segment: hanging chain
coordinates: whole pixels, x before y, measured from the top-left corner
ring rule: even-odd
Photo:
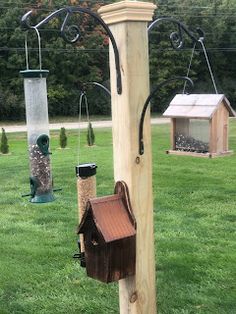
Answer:
[[[189,78],[189,75],[192,64],[192,62],[195,50],[196,44],[195,42],[192,49],[192,51],[189,64],[187,72],[186,77]],[[186,84],[187,86],[187,81],[185,81],[182,94],[185,94]]]
[[[205,58],[208,68],[211,78],[215,91],[216,94],[218,94],[218,92],[215,81],[213,73],[211,67],[209,59],[207,53],[205,46],[203,42],[203,39],[201,38],[197,41],[200,42],[201,45],[204,53]]]

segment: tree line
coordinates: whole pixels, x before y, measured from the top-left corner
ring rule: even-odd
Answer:
[[[96,86],[87,83],[95,81],[109,87],[108,39],[102,28],[89,16],[82,14],[76,14],[70,22],[79,25],[81,40],[73,45],[66,43],[60,36],[59,30],[62,22],[62,17],[52,20],[40,30],[42,45],[42,67],[49,70],[48,83],[49,116],[64,115],[69,116],[78,114],[79,99],[81,90],[85,88],[89,103],[90,114],[110,114],[110,101],[109,96]],[[236,46],[235,42],[236,24],[235,25],[236,5],[235,0],[215,0],[210,2],[206,0],[158,0],[155,18],[166,16],[173,17],[182,22],[193,32],[200,26],[205,32],[205,43],[219,93],[225,93],[233,107],[236,95],[235,86]],[[66,5],[79,5],[97,11],[99,6],[113,2],[109,0],[89,1],[63,0],[35,1],[3,0],[0,4],[0,120],[9,120],[24,119],[25,111],[23,88],[23,81],[18,72],[26,68],[24,43],[25,39],[25,32],[21,29],[20,20],[24,13],[33,9],[32,22],[36,22],[47,16],[51,12]],[[192,41],[185,35],[185,48],[178,52],[172,49],[169,38],[170,33],[176,31],[177,27],[170,23],[162,23],[151,31],[149,35],[150,45],[149,49],[150,61],[150,85],[154,86],[164,80],[174,76],[187,74],[191,57],[192,61],[189,75],[195,82],[195,93],[215,93],[201,46],[197,44],[194,51]],[[176,82],[160,90],[151,105],[154,111],[163,112],[175,92],[182,92],[183,85]],[[31,69],[39,69],[38,56],[38,46],[36,33],[30,31],[28,37],[29,64]]]

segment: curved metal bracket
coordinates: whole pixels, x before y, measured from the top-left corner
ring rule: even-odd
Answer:
[[[150,24],[148,28],[148,32],[149,32],[156,26],[164,22],[170,22],[177,25],[178,27],[178,31],[172,32],[170,35],[170,42],[173,49],[178,50],[182,48],[184,44],[184,40],[183,33],[186,33],[191,39],[194,43],[199,43],[200,40],[204,42],[204,33],[202,29],[197,27],[196,32],[199,36],[200,37],[195,36],[194,32],[189,31],[189,30],[184,24],[177,20],[173,18],[169,17],[163,17],[155,20]]]
[[[88,83],[83,83],[84,86],[88,85],[92,85],[97,86],[104,91],[110,96],[111,96],[111,93],[109,89],[100,83],[96,82],[86,82]]]
[[[74,7],[68,7],[62,8],[56,11],[55,11],[45,18],[42,21],[35,25],[31,25],[29,20],[31,15],[32,15],[32,11],[27,12],[22,18],[21,21],[22,28],[26,30],[33,29],[38,29],[45,24],[46,24],[52,19],[61,15],[65,15],[65,16],[60,29],[61,35],[66,42],[72,44],[77,42],[80,38],[79,27],[76,25],[72,25],[68,26],[68,22],[71,15],[75,13],[82,13],[90,15],[92,17],[102,26],[110,40],[113,48],[115,58],[115,62],[117,77],[117,93],[120,94],[122,93],[122,85],[121,78],[120,63],[119,54],[116,42],[111,31],[108,26],[99,15],[95,13],[88,9],[80,7],[72,6]]]
[[[144,104],[139,124],[139,155],[143,155],[144,153],[143,133],[143,128],[145,115],[149,104],[150,104],[150,100],[154,97],[155,94],[159,89],[173,81],[180,80],[185,81],[185,82],[190,84],[191,88],[193,88],[194,84],[192,80],[191,79],[187,77],[178,76],[170,79],[166,80],[154,87],[154,88],[150,94],[147,98]]]

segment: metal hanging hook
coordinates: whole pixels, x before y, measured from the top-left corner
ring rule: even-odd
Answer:
[[[42,62],[41,47],[41,39],[39,31],[36,27],[33,27],[33,28],[35,31],[37,35],[38,41],[38,48],[39,64],[39,68],[41,72],[42,69]]]
[[[194,83],[193,82],[189,77],[177,76],[164,81],[154,87],[150,94],[147,98],[145,102],[143,107],[139,124],[139,137],[138,141],[139,145],[139,155],[143,155],[144,153],[144,145],[143,134],[144,120],[146,113],[147,109],[150,104],[151,99],[152,99],[158,90],[168,84],[175,81],[183,81],[188,83],[191,89],[194,87]]]
[[[25,51],[26,65],[26,69],[29,70],[29,61],[28,46],[27,38],[28,36],[28,32],[26,32],[25,35]]]
[[[95,19],[96,22],[101,25],[104,30],[106,34],[109,38],[113,49],[115,61],[116,74],[117,84],[117,92],[119,95],[122,94],[122,82],[120,60],[119,53],[116,41],[109,27],[99,15],[89,9],[78,6],[68,6],[70,7],[65,7],[57,10],[50,14],[40,22],[34,26],[30,24],[30,17],[32,14],[32,10],[28,12],[22,17],[21,21],[22,29],[26,30],[35,28],[38,29],[42,26],[47,23],[54,18],[56,18],[61,15],[64,16],[64,19],[60,29],[61,35],[66,42],[72,44],[78,41],[80,37],[79,32],[79,27],[76,25],[68,25],[69,17],[73,15],[78,13],[87,14]],[[69,31],[69,34],[74,34],[73,38],[68,38],[66,32]]]
[[[42,58],[41,41],[41,37],[39,31],[36,27],[31,27],[31,29],[35,30],[36,34],[37,34],[38,44],[38,51],[39,65],[39,69],[41,72],[42,68]],[[25,51],[26,65],[26,69],[29,70],[29,58],[28,41],[28,30],[25,34]]]

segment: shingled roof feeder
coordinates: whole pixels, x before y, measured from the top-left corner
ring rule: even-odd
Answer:
[[[53,201],[55,199],[53,194],[52,183],[52,177],[50,164],[49,149],[49,131],[48,110],[47,93],[46,78],[48,74],[49,70],[25,70],[20,72],[24,79],[24,88],[26,111],[27,130],[29,150],[30,170],[30,185],[31,191],[30,195],[31,197],[30,201],[33,203],[44,203]]]
[[[235,113],[225,95],[221,94],[193,94],[187,95],[183,94],[179,94],[174,97],[166,111],[164,112],[163,116],[171,118],[171,149],[166,152],[170,154],[186,155],[204,157],[214,157],[227,155],[233,152],[228,149],[228,138],[229,116],[235,117]]]

